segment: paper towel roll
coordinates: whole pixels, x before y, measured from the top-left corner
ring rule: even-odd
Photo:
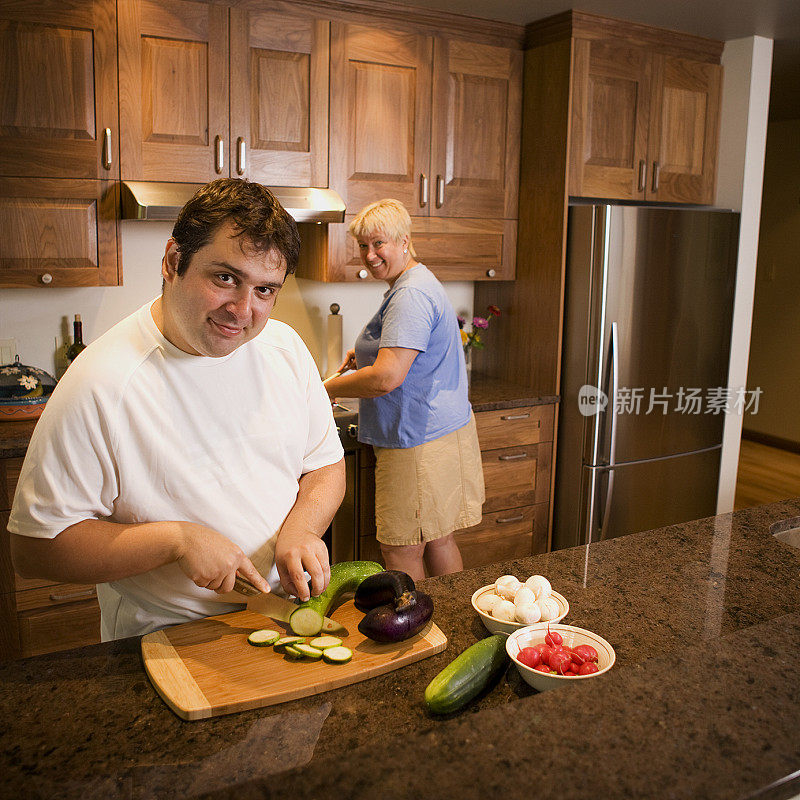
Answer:
[[[332,313],[328,315],[327,332],[327,367],[326,378],[335,373],[342,362],[343,325],[342,316],[338,313],[339,307],[337,304],[332,304],[331,309]]]

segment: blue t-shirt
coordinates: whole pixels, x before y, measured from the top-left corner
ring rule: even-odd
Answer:
[[[379,309],[358,336],[355,346],[357,368],[374,364],[380,347],[402,347],[419,351],[403,383],[393,391],[380,397],[361,399],[359,406],[359,440],[379,447],[410,448],[438,438],[468,424],[471,411],[464,355],[456,314],[440,282],[424,265],[420,264],[405,271],[386,293]]]

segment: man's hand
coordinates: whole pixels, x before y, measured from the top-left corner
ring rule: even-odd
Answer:
[[[237,572],[246,578],[255,586],[263,592],[268,593],[270,589],[269,585],[256,569],[250,560],[238,546],[218,532],[199,524],[180,522],[181,542],[177,563],[185,574],[198,586],[223,594],[233,590]]]
[[[330,580],[330,566],[326,544],[316,535],[306,531],[292,529],[290,525],[284,524],[276,540],[275,561],[282,586],[289,594],[297,596],[302,602],[310,598],[308,585],[303,574],[305,570],[311,577],[311,594],[318,596],[327,586]]]

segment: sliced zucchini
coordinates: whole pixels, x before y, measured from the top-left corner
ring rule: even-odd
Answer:
[[[309,643],[310,646],[323,650],[333,647],[341,646],[343,642],[340,638],[333,636],[329,636],[320,636],[312,639]]]
[[[292,646],[293,649],[298,651],[305,657],[310,659],[317,660],[322,657],[323,653],[321,649],[305,644],[298,644]]]
[[[322,657],[325,662],[332,664],[344,664],[349,662],[352,658],[352,652],[349,648],[342,646],[334,646],[326,649],[322,651]]]
[[[300,660],[305,657],[303,653],[298,650],[296,646],[292,645],[287,645],[283,651],[286,656],[291,660]]]
[[[263,647],[274,645],[280,638],[280,633],[274,630],[268,629],[261,629],[252,632],[247,638],[248,643],[254,646]]]
[[[274,649],[279,652],[283,652],[288,646],[294,645],[305,642],[305,638],[298,636],[288,636],[280,638],[273,643]]]

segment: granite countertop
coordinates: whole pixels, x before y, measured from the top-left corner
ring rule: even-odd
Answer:
[[[129,798],[415,798],[582,797],[605,798],[790,798],[800,793],[800,678],[800,551],[770,536],[770,524],[800,515],[799,499],[424,581],[436,604],[435,620],[450,640],[445,652],[369,681],[276,706],[191,723],[178,719],[158,697],[143,671],[137,638],[0,665],[0,744],[3,797]],[[596,631],[615,646],[618,663],[603,677],[539,694],[523,683],[512,666],[495,685],[456,716],[438,719],[427,712],[422,699],[425,686],[456,654],[487,634],[469,603],[472,591],[508,572],[519,577],[541,573],[570,601],[569,623]]]

